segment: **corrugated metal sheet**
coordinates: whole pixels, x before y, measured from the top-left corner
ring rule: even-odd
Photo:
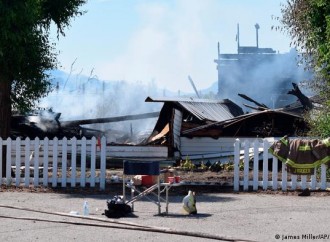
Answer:
[[[191,102],[206,103],[222,103],[226,101],[222,100],[217,100],[205,99],[201,99],[190,97],[147,97],[145,101],[148,102],[189,102],[187,101]]]
[[[229,111],[226,106],[220,103],[208,103],[188,102],[179,102],[179,104],[183,106],[186,110],[190,112],[198,118],[198,119],[203,120],[207,119],[208,120],[213,121],[217,121],[217,122],[233,118],[234,117]]]
[[[302,118],[302,116],[294,113],[284,111],[280,109],[276,109],[278,110],[267,110],[250,113],[242,115],[237,117],[233,117],[232,119],[228,119],[224,120],[214,123],[203,125],[202,125],[198,127],[183,131],[182,133],[184,134],[188,134],[195,131],[201,130],[205,128],[209,128],[213,126],[220,125],[222,124],[223,125],[226,127],[228,127],[238,122],[243,122],[243,121],[255,116],[260,116],[264,114],[284,114],[290,116],[296,117],[298,118]]]
[[[164,97],[160,98],[154,98],[148,97],[145,102],[174,102],[180,105],[189,112],[201,120],[208,120],[218,122],[233,118],[235,116],[229,111],[228,104],[229,106],[228,100],[211,100],[205,99],[183,98],[168,98]]]

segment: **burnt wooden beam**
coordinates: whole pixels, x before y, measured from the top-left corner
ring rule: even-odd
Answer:
[[[303,94],[296,83],[292,83],[293,89],[292,89],[287,93],[296,96],[299,100],[303,106],[305,110],[309,110],[313,108],[313,105],[309,98]]]
[[[115,122],[131,120],[136,120],[150,118],[154,118],[159,116],[160,112],[150,112],[152,113],[137,114],[133,115],[129,115],[113,117],[105,118],[87,119],[68,121],[62,121],[61,124],[62,127],[70,126],[83,125],[87,124],[106,123]]]
[[[247,100],[248,101],[255,103],[257,106],[262,107],[268,109],[270,109],[264,104],[262,104],[258,102],[244,94],[238,94],[239,96]]]
[[[268,109],[269,108],[261,107],[262,106],[254,107],[253,106],[246,104],[242,104],[245,106],[252,109],[260,111],[264,111]]]

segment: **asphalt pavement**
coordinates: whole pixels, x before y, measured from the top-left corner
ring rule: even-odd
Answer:
[[[156,241],[161,242],[212,241],[216,238],[229,241],[241,240],[264,241],[330,241],[330,196],[319,196],[301,197],[294,195],[283,195],[251,193],[213,193],[196,195],[198,215],[184,215],[182,211],[182,195],[170,195],[169,214],[159,216],[157,207],[147,200],[139,201],[135,204],[135,210],[131,216],[117,219],[109,219],[102,214],[107,207],[106,203],[107,199],[111,199],[113,195],[87,195],[79,194],[57,193],[9,192],[0,192],[0,241],[99,241]],[[69,217],[59,215],[82,214],[84,201],[88,201],[89,207],[89,220],[78,217]],[[24,209],[12,209],[4,206],[11,206]],[[33,211],[43,211],[43,213]],[[164,203],[162,208],[164,212]],[[106,221],[97,221],[97,219]]]

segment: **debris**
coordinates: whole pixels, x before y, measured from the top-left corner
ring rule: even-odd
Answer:
[[[244,94],[240,94],[240,92],[238,95],[243,98],[249,101],[254,103],[259,107],[266,109],[268,109],[268,107],[264,104],[262,104],[256,101]]]
[[[304,108],[304,110],[309,110],[313,108],[313,105],[309,98],[303,94],[296,83],[292,83],[292,84],[294,88],[292,90],[288,91],[288,95],[289,94],[296,96],[299,100],[303,106]]]
[[[131,214],[132,210],[130,206],[126,204],[121,196],[114,196],[112,199],[108,200],[107,201],[107,205],[108,209],[106,211],[105,209],[104,215],[109,218],[118,218],[128,216],[126,215]]]
[[[298,196],[310,196],[311,194],[309,189],[307,188],[305,189],[300,193],[299,192]]]

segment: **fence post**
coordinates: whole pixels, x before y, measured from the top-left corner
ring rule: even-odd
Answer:
[[[295,175],[291,174],[291,190],[296,190],[297,184],[297,175]]]
[[[96,142],[96,138],[94,137],[92,137],[91,144],[91,169],[90,173],[91,173],[90,177],[91,177],[90,181],[90,185],[91,187],[95,187],[95,178],[96,174],[95,170],[96,166],[96,147],[97,143]]]
[[[65,136],[62,140],[62,171],[62,175],[61,180],[62,178],[61,185],[62,187],[66,187],[67,181],[67,149],[68,141],[66,137]]]
[[[0,138],[0,185],[2,185],[3,175],[3,162],[6,162],[4,161],[3,160],[3,154],[2,156],[3,152],[3,141],[1,137]]]
[[[6,185],[11,185],[12,183],[11,165],[11,150],[12,142],[11,138],[7,138],[6,143],[7,143],[6,152]]]
[[[286,164],[282,162],[282,191],[286,191],[287,189],[287,173]]]
[[[39,184],[39,149],[40,141],[38,137],[36,139],[35,137],[34,144],[34,186],[38,186]]]
[[[56,187],[57,185],[57,173],[58,157],[58,139],[56,136],[53,140],[53,161],[52,178],[52,187]]]
[[[267,190],[268,186],[268,158],[269,160],[268,149],[269,145],[267,140],[265,138],[263,141],[263,151],[264,149],[263,156],[263,190]]]
[[[307,188],[307,175],[301,175],[301,189],[303,189],[303,190]]]
[[[314,190],[316,189],[316,170],[317,170],[315,167],[314,172],[314,173],[311,177],[311,189]]]
[[[81,141],[82,141],[81,146],[81,172],[80,183],[81,187],[85,187],[86,181],[86,139],[84,136]]]
[[[250,144],[248,140],[245,140],[244,145],[244,183],[243,187],[244,191],[248,191],[249,183],[249,152]]]
[[[21,151],[20,147],[21,145],[21,141],[20,137],[17,137],[15,143],[15,150],[16,148],[15,155],[15,167],[16,165],[15,174],[15,185],[18,186],[20,185],[20,174],[21,158]]]
[[[76,185],[76,166],[77,150],[77,140],[75,136],[72,140],[72,148],[71,165],[71,187],[75,187]]]
[[[48,151],[49,147],[49,140],[47,136],[44,140],[44,148],[43,155],[44,153],[43,166],[43,186],[48,186],[48,163],[49,149]]]
[[[327,184],[326,174],[327,166],[325,164],[321,164],[321,189],[324,190],[326,189],[326,182]]]
[[[239,190],[239,169],[240,151],[240,140],[238,139],[237,138],[234,144],[234,191],[238,192]]]
[[[25,167],[24,176],[24,183],[25,187],[29,187],[30,183],[30,139],[27,137],[25,140],[25,153],[24,162]]]
[[[277,190],[278,188],[278,161],[277,157],[274,157],[273,155],[272,166],[272,188],[273,190]]]
[[[259,167],[259,141],[257,138],[254,143],[254,151],[253,168],[253,190],[258,190],[258,183],[259,177],[258,179]]]
[[[106,167],[106,148],[107,150],[106,143],[106,138],[103,136],[101,140],[101,155],[100,153],[101,158],[100,171],[101,169],[100,178],[100,189],[103,190],[105,189],[105,185]]]

